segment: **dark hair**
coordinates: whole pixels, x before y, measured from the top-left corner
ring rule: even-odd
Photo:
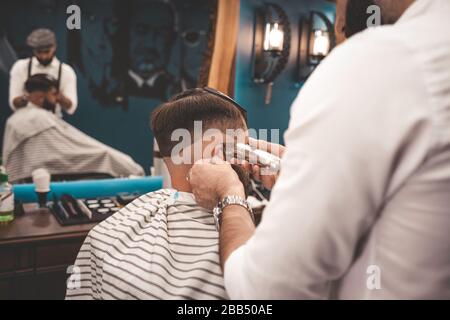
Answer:
[[[55,79],[49,75],[40,73],[42,74],[37,74],[30,76],[26,82],[25,83],[25,90],[29,93],[31,93],[37,91],[47,92],[53,87],[57,88],[57,83],[56,79]]]
[[[179,142],[175,141],[171,141],[171,136],[174,130],[179,129],[186,129],[193,134],[194,124],[195,121],[202,121],[203,129],[215,128],[223,132],[227,129],[234,129],[247,128],[241,111],[232,103],[218,96],[200,88],[195,88],[183,92],[173,97],[167,102],[159,106],[152,112],[151,121],[151,128],[158,144],[162,157],[170,156],[172,149]]]
[[[252,190],[252,186],[249,172],[245,170],[240,166],[238,165],[232,164],[231,166],[234,171],[235,171],[244,187],[244,190],[246,198],[251,194]]]
[[[368,7],[376,3],[372,0],[348,0],[346,10],[346,15],[345,36],[348,38],[358,33],[367,29],[367,19],[369,18],[369,14],[367,12]]]

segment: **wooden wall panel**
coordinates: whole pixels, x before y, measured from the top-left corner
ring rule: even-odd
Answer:
[[[239,26],[239,20],[240,0],[219,0],[215,34],[214,48],[211,66],[209,73],[208,87],[209,86],[232,96],[232,89],[234,81],[234,64],[236,52]]]

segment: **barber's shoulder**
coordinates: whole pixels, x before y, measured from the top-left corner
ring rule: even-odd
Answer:
[[[348,88],[353,91],[356,87],[359,90],[366,88],[372,92],[374,83],[379,87],[380,82],[387,83],[398,82],[398,77],[403,78],[418,71],[419,67],[409,47],[403,42],[398,40],[399,36],[397,30],[391,26],[383,26],[368,29],[354,36],[333,50],[327,58],[321,63],[311,78],[315,77],[322,82],[326,79],[332,87],[339,88],[351,84]]]
[[[400,41],[396,31],[393,26],[383,26],[368,29],[352,37],[336,48],[332,53],[336,59],[347,61],[352,64],[363,63],[368,69],[377,67],[372,62],[378,62],[384,65],[388,65],[396,60],[396,59],[404,57],[408,52],[408,47],[401,41]]]
[[[422,79],[418,78],[416,74],[420,74],[420,67],[406,45],[396,40],[398,36],[397,30],[384,26],[369,29],[354,36],[334,49],[330,54],[317,68],[302,88],[297,100],[298,110],[293,109],[292,114],[303,114],[310,110],[317,110],[317,106],[326,103],[327,108],[339,109],[340,114],[347,112],[349,116],[364,115],[360,110],[378,110],[382,108],[390,108],[390,104],[398,100],[391,97],[399,97],[404,93],[410,95],[422,95],[421,85]],[[325,101],[324,96],[317,92],[327,92]],[[415,91],[411,93],[412,86]],[[305,105],[311,107],[305,109]],[[369,108],[371,104],[373,108]]]
[[[20,59],[15,62],[11,68],[11,74],[18,72],[26,72],[28,67],[29,59],[30,58],[26,58],[24,59]]]
[[[73,68],[73,67],[66,63],[63,63],[62,68],[63,76],[66,75],[71,77],[76,78],[76,73]]]

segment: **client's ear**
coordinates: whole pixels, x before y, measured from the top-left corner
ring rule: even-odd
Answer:
[[[252,186],[251,184],[250,177],[249,173],[240,166],[238,165],[233,164],[231,165],[233,169],[237,174],[240,180],[244,187],[245,195],[247,197],[248,197],[252,190]]]

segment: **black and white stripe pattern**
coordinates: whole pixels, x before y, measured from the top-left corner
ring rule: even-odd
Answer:
[[[76,279],[80,281],[77,289],[68,288],[66,299],[226,299],[222,273],[219,262],[218,233],[215,229],[212,214],[197,205],[192,194],[184,193],[169,189],[165,189],[144,195],[92,229],[81,248],[75,263],[77,273],[72,274],[69,283],[77,287]]]
[[[3,154],[6,168],[9,175],[10,181],[15,181],[30,178],[33,170],[40,168],[45,168],[53,175],[88,174],[97,173],[106,174],[116,177],[127,177],[131,175],[143,175],[145,171],[131,157],[92,138],[48,111],[33,107],[27,107],[16,112],[8,119],[5,131]]]

